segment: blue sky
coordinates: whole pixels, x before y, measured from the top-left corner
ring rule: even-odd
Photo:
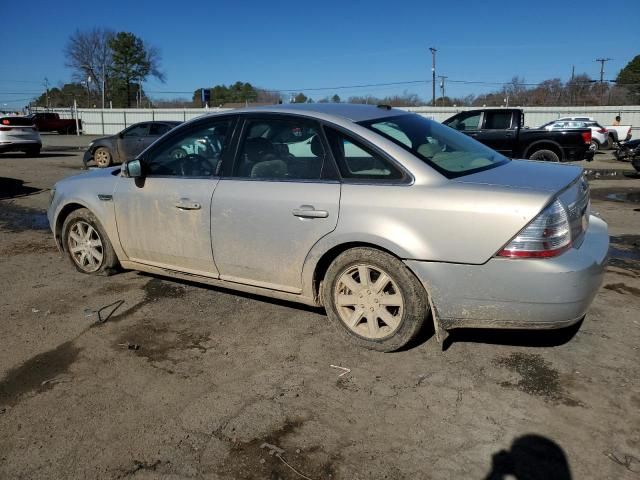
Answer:
[[[32,92],[40,91],[45,76],[53,86],[71,79],[71,71],[64,66],[63,48],[71,32],[97,26],[132,32],[160,49],[167,83],[150,80],[144,85],[148,92],[190,91],[200,87],[242,80],[269,89],[304,91],[315,100],[337,92],[341,97],[370,94],[380,96],[408,91],[430,99],[431,86],[426,84],[313,91],[305,89],[430,79],[431,57],[427,47],[437,47],[437,72],[453,80],[507,82],[516,74],[533,83],[552,77],[569,78],[573,64],[577,73],[585,72],[595,78],[599,76],[598,56],[613,58],[606,65],[606,78],[614,78],[618,71],[640,51],[640,0],[594,1],[451,1],[318,1],[314,2],[244,1],[106,1],[58,2],[31,0],[27,3],[4,1],[0,4],[1,34],[0,104],[23,105]],[[466,85],[447,81],[447,95],[457,96],[494,90],[496,86]],[[189,94],[151,93],[152,97],[174,98]]]

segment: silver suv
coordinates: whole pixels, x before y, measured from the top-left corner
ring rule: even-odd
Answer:
[[[433,322],[439,341],[454,327],[558,328],[581,320],[601,284],[608,248],[607,224],[590,214],[589,188],[579,167],[509,159],[457,131],[414,114],[385,107],[336,104],[304,105],[236,110],[202,117],[175,128],[121,168],[97,170],[57,182],[48,215],[57,244],[81,273],[100,273],[118,266],[324,307],[330,319],[358,344],[382,351],[393,351],[408,343],[428,320]]]

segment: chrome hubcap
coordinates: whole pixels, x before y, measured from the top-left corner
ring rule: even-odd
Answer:
[[[89,223],[83,221],[79,221],[71,226],[68,238],[68,248],[74,262],[83,270],[87,272],[93,272],[98,270],[102,263],[104,251],[102,242],[97,232]]]
[[[394,333],[400,326],[403,314],[404,301],[395,281],[388,273],[377,267],[371,265],[363,264],[350,267],[340,275],[334,290],[334,301],[339,315],[344,324],[355,333],[368,339],[378,339],[386,337]]]

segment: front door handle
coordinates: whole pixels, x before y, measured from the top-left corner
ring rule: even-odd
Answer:
[[[329,216],[329,212],[325,210],[316,210],[313,206],[309,205],[303,205],[298,208],[292,210],[292,214],[297,217],[304,218],[326,218]]]
[[[175,205],[177,209],[184,210],[197,210],[201,209],[201,204],[196,202],[191,201],[188,199],[180,199]]]

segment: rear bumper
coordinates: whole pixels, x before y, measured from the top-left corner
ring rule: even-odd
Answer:
[[[552,329],[567,326],[580,320],[586,312],[601,285],[608,256],[609,239],[607,223],[592,215],[589,227],[579,248],[573,248],[556,258],[527,260],[519,259],[493,258],[483,265],[452,264],[409,260],[405,262],[422,282],[429,293],[436,314],[443,328],[450,329],[459,327]]]
[[[5,152],[11,152],[33,150],[37,149],[41,149],[42,145],[41,141],[35,140],[29,141],[25,140],[25,141],[6,143],[0,143],[0,153]]]

